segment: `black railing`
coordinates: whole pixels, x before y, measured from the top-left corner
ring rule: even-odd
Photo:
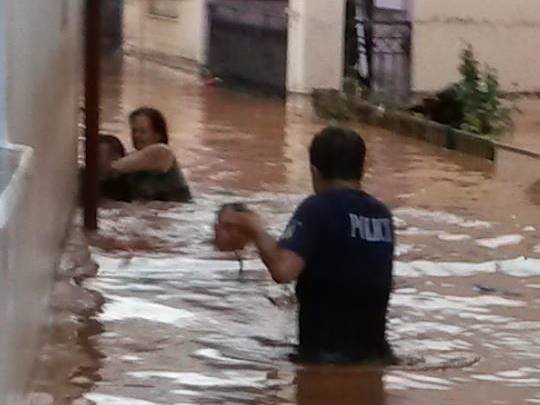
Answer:
[[[394,104],[403,104],[410,98],[411,90],[411,46],[412,24],[407,21],[378,21],[358,19],[356,27],[358,36],[359,58],[356,68],[359,74],[370,89],[373,96],[384,102]]]

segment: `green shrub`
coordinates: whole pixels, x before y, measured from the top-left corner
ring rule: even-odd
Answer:
[[[432,97],[425,98],[421,106],[415,107],[411,111],[421,113],[433,120],[452,127],[483,135],[496,136],[513,128],[513,122],[511,116],[511,109],[506,106],[500,88],[496,71],[488,66],[482,71],[478,61],[475,57],[471,44],[466,46],[461,55],[461,63],[459,70],[461,77],[460,81],[452,84]]]
[[[312,101],[315,112],[320,117],[326,119],[338,121],[346,121],[351,119],[353,115],[350,106],[350,98],[336,90],[317,89],[312,92]]]
[[[458,85],[460,101],[463,107],[463,121],[460,126],[461,129],[471,132],[486,135],[498,135],[513,128],[513,122],[511,116],[511,109],[506,106],[503,100],[496,71],[490,67],[486,67],[484,71],[480,70],[479,63],[476,59],[471,45],[469,45],[463,50],[461,58],[462,62],[459,70],[462,76],[462,80]]]

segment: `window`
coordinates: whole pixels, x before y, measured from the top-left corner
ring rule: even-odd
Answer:
[[[148,11],[150,15],[160,17],[173,19],[177,19],[179,17],[179,13],[178,0],[149,0],[149,9]]]

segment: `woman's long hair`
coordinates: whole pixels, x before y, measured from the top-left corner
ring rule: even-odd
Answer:
[[[160,136],[159,142],[165,144],[169,143],[168,129],[166,121],[164,115],[158,110],[153,108],[147,107],[142,107],[132,112],[129,117],[129,120],[132,121],[138,116],[142,115],[147,117],[150,121],[153,129]]]

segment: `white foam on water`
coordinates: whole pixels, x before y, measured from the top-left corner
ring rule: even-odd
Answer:
[[[524,257],[520,257],[515,259],[497,262],[497,270],[502,273],[508,275],[516,277],[527,277],[540,276],[540,259],[536,259]]]
[[[522,378],[526,376],[527,372],[524,370],[519,369],[521,370],[513,370],[497,372],[496,375],[505,378]]]
[[[409,322],[400,326],[399,329],[400,334],[404,333],[407,334],[413,332],[416,334],[428,332],[441,332],[454,335],[461,334],[464,330],[464,328],[448,324],[443,323],[429,322],[426,321],[422,322]]]
[[[426,311],[435,311],[442,316],[449,315],[498,323],[503,323],[503,319],[498,319],[497,315],[491,314],[490,307],[521,308],[527,304],[522,301],[511,300],[507,298],[486,295],[466,297],[445,295],[441,295],[433,292],[423,292],[415,294],[403,294],[399,292],[391,296],[391,307],[405,307],[409,310],[417,308],[423,311],[418,311],[419,315]],[[391,325],[399,325],[392,328],[408,327],[395,320]],[[513,321],[509,318],[505,318],[504,322]],[[411,325],[412,331],[415,330]]]
[[[85,399],[92,401],[96,403],[96,405],[157,405],[163,405],[158,403],[133,398],[114,396],[102,394],[94,393],[89,393],[84,395]]]
[[[464,301],[469,301],[471,305],[488,306],[494,306],[509,307],[516,308],[526,306],[526,303],[522,301],[513,300],[497,296],[487,295],[483,295],[478,297],[460,297]]]
[[[194,314],[188,311],[154,303],[150,301],[139,298],[131,297],[107,296],[108,302],[104,305],[103,312],[99,315],[99,319],[106,322],[119,321],[131,319],[142,319],[151,322],[155,322],[167,324],[177,327],[185,327],[195,318]]]
[[[405,262],[399,261],[395,263],[395,274],[404,277],[420,277],[427,276],[440,277],[463,276],[471,276],[480,273],[496,273],[496,266],[494,262],[475,263],[459,262],[445,262],[419,261]]]
[[[434,377],[430,377],[411,373],[399,372],[395,372],[390,374],[386,374],[383,379],[386,389],[395,390],[407,390],[412,389],[445,391],[451,389],[453,384],[450,381]]]
[[[396,251],[395,254],[398,258],[400,256],[405,255],[418,249],[414,246],[416,245],[399,243],[396,247]]]
[[[100,335],[102,338],[106,338],[111,339],[118,338],[120,335],[118,333],[114,332],[105,332]]]
[[[126,291],[149,292],[160,292],[164,290],[164,288],[159,286],[153,285],[139,284],[131,283],[119,285],[119,280],[112,279],[105,277],[100,277],[100,278],[89,281],[89,285],[93,288],[98,290],[102,292],[105,290],[110,291]]]
[[[458,225],[465,228],[481,228],[479,229],[486,228],[491,228],[492,224],[488,222],[477,220],[474,220],[470,221],[465,221],[459,224]]]
[[[411,348],[411,352],[416,352],[420,346],[424,350],[440,354],[443,352],[448,352],[452,353],[459,350],[470,350],[472,344],[462,340],[458,340],[452,337],[449,337],[445,339],[428,339],[424,337],[420,338],[415,338],[420,335],[417,333],[413,333],[410,337],[406,337],[406,347]],[[403,345],[403,335],[401,331],[398,331],[396,337],[400,341],[397,345]],[[425,331],[422,333],[429,333],[432,331]]]
[[[231,371],[225,371],[223,377],[213,376],[192,372],[173,372],[151,371],[144,371],[142,372],[132,372],[128,373],[129,376],[141,379],[159,378],[171,380],[175,384],[191,387],[207,388],[216,387],[254,388],[263,388],[267,386],[267,373],[260,371],[245,371],[241,372]]]
[[[396,229],[402,229],[407,227],[407,222],[402,219],[398,217],[394,216],[393,219],[393,224]]]
[[[438,239],[445,241],[463,241],[472,239],[473,238],[469,235],[465,234],[458,234],[442,233],[438,235]]]
[[[133,355],[124,355],[120,357],[120,359],[125,361],[136,362],[144,360],[142,358],[142,357],[137,356]]]
[[[519,277],[531,277],[540,275],[540,259],[536,259],[523,257],[519,257],[514,259],[476,263],[458,262],[410,261],[412,262],[396,261],[394,269],[397,276],[414,278],[427,276],[432,277],[451,277],[455,276],[462,277],[472,276],[480,274],[493,273],[499,272],[510,276]]]
[[[220,351],[213,349],[200,349],[193,353],[193,357],[217,361],[229,364],[234,364],[238,365],[242,364],[244,365],[248,365],[251,363],[244,361],[227,357],[223,355]]]
[[[456,225],[467,228],[489,228],[493,225],[488,222],[476,220],[471,221],[459,216],[452,214],[443,212],[426,210],[415,208],[400,208],[393,210],[394,214],[401,216],[407,216],[419,219],[452,225]]]
[[[496,382],[500,382],[509,384],[513,386],[540,387],[540,379],[534,378],[505,378],[497,375],[485,374],[478,374],[470,376],[474,379],[479,381]]]
[[[94,257],[100,267],[97,283],[104,283],[118,285],[121,278],[121,283],[126,283],[126,280],[139,280],[142,278],[149,280],[165,280],[169,281],[177,279],[185,280],[186,276],[197,278],[202,280],[215,279],[222,271],[229,271],[233,274],[238,272],[238,262],[229,258],[219,259],[206,259],[202,260],[196,257],[180,256],[140,257],[132,258],[128,266],[120,266],[120,259],[115,262],[103,256],[95,255]],[[246,271],[263,268],[262,262],[258,259],[243,260]],[[87,285],[92,286],[96,280],[88,280]],[[101,262],[104,257],[105,261]]]
[[[459,314],[459,318],[466,319],[472,319],[477,321],[486,322],[497,324],[507,324],[513,321],[513,318],[505,317],[497,315],[489,314],[485,314],[471,313],[463,312]]]
[[[398,230],[397,229],[396,234],[402,236],[435,236],[441,233],[441,231],[437,230],[428,230],[416,227],[407,227],[409,228]]]
[[[201,393],[196,391],[184,389],[185,390],[174,390],[171,392],[178,395],[187,396],[200,396],[201,394]]]
[[[485,247],[491,249],[495,249],[506,246],[517,245],[521,243],[525,239],[523,235],[514,234],[510,235],[504,235],[493,238],[480,239],[475,242],[480,246]]]

